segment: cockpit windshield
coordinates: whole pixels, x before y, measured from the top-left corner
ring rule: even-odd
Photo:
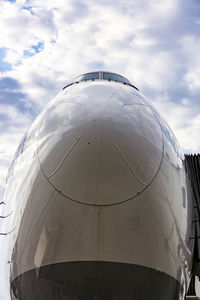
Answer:
[[[101,72],[94,72],[83,74],[79,76],[74,79],[65,87],[64,88],[75,83],[78,83],[82,81],[88,81],[101,80],[105,80],[119,82],[130,85],[135,88],[138,89],[130,83],[129,80],[122,76],[117,74],[108,72],[104,72],[100,71]]]
[[[73,80],[73,82],[82,81],[90,80],[99,79],[99,72],[95,72],[93,73],[89,73],[81,75],[77,77]]]
[[[103,79],[108,80],[117,81],[129,84],[131,83],[124,77],[120,75],[115,74],[106,72],[103,72]]]

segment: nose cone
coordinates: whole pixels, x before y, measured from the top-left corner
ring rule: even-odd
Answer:
[[[146,105],[137,102],[127,105],[122,104],[117,100],[117,96],[110,98],[108,94],[104,95],[104,99],[99,100],[99,92],[95,99],[86,98],[87,93],[83,94],[84,102],[68,101],[62,97],[57,99],[48,109],[41,119],[40,131],[39,135],[38,158],[42,168],[49,182],[68,199],[89,205],[112,205],[126,201],[135,197],[148,187],[156,175],[158,171],[162,158],[163,143],[161,130],[150,108]]]

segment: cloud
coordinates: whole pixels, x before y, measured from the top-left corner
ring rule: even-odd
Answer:
[[[169,95],[167,94],[161,95],[156,99],[154,99],[153,104],[169,123],[177,138],[182,148],[187,153],[196,152],[196,153],[200,151],[200,147],[199,143],[200,139],[200,107],[197,103],[191,106],[191,100],[186,98],[181,99],[180,103],[173,102]]]
[[[25,50],[30,50],[33,45],[37,45],[38,43],[48,41],[50,36],[54,35],[54,26],[52,18],[53,16],[51,11],[45,9],[34,7],[34,13],[32,13],[31,9],[27,9],[20,2],[11,3],[7,1],[1,1],[0,4],[0,47],[4,48],[5,44],[8,50],[7,59],[8,62],[14,64],[19,63],[23,58],[23,54]]]
[[[1,89],[0,98],[0,108],[2,104],[9,105],[7,106],[12,105],[16,108],[23,113],[27,112],[30,115],[34,115],[34,111],[33,107],[31,111],[31,108],[30,103],[26,103],[26,96],[21,90],[21,89],[20,85],[18,81],[11,77],[0,77],[0,91]],[[5,112],[5,117],[9,116],[9,112],[8,110]],[[1,115],[1,120],[4,116],[2,115]]]

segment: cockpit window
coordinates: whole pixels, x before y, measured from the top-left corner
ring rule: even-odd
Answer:
[[[133,87],[137,90],[138,90],[135,86],[130,83],[129,80],[124,77],[120,75],[108,72],[104,72],[100,71],[101,72],[93,72],[84,74],[79,76],[74,79],[67,85],[62,89],[64,89],[69,86],[73,84],[78,83],[82,81],[89,81],[100,80],[104,80],[120,82],[126,84],[127,84]]]
[[[123,76],[111,73],[104,72],[103,75],[103,79],[109,80],[122,82],[125,83],[130,84],[130,82],[125,78]]]
[[[81,75],[77,77],[72,81],[74,82],[88,80],[100,79],[99,78],[99,72],[94,72],[96,73],[89,73]]]

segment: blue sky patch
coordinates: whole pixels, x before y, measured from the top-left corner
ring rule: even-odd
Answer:
[[[44,42],[40,42],[36,45],[33,45],[32,48],[35,52],[36,53],[37,53],[41,52],[44,47]]]
[[[40,42],[37,44],[32,46],[31,49],[27,50],[24,50],[24,56],[32,56],[36,54],[37,53],[41,52],[43,50],[44,46],[44,42]]]
[[[33,16],[34,14],[32,10],[32,6],[23,6],[24,11],[25,10],[28,10]]]
[[[5,58],[6,54],[6,49],[4,48],[0,48],[0,72],[8,71],[12,69],[12,68],[11,64],[10,64],[3,60]]]
[[[33,52],[26,50],[24,50],[24,56],[33,56],[35,54]]]

